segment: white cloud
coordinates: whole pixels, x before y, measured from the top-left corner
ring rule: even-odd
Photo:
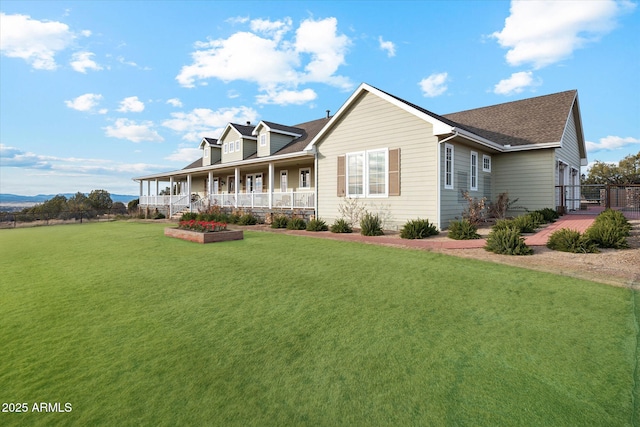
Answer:
[[[72,60],[70,64],[75,71],[87,74],[86,73],[87,69],[96,70],[94,71],[102,70],[102,67],[93,60],[94,53],[88,52],[77,52],[72,55]]]
[[[383,36],[379,36],[379,45],[380,49],[386,51],[389,58],[395,56],[395,45],[393,42],[389,41],[384,41],[382,37]]]
[[[447,89],[446,83],[448,79],[448,72],[442,73],[435,73],[424,79],[419,82],[419,86],[420,86],[423,92],[423,96],[428,97],[435,97],[440,95],[444,93]]]
[[[283,106],[285,105],[294,104],[300,105],[315,100],[317,96],[316,92],[308,88],[301,91],[287,90],[268,90],[266,94],[256,96],[257,104],[275,104]]]
[[[144,103],[139,100],[137,96],[134,96],[125,98],[120,102],[120,106],[117,111],[122,112],[142,112],[145,108]]]
[[[587,150],[591,152],[604,151],[610,151],[626,147],[635,144],[640,144],[640,139],[631,137],[607,136],[600,139],[598,143],[586,141],[586,146]]]
[[[66,100],[65,103],[67,107],[74,109],[78,111],[89,112],[95,112],[95,109],[103,98],[101,94],[86,93],[88,94],[81,95],[71,100]],[[102,109],[97,112],[104,115],[107,111],[106,109]]]
[[[0,157],[3,167],[29,168],[36,169],[48,169],[52,166],[44,157],[30,152],[26,152],[20,149],[0,144]]]
[[[290,17],[279,21],[272,21],[257,19],[250,21],[251,32],[247,31],[236,32],[227,38],[195,43],[195,51],[191,53],[192,63],[182,67],[176,78],[179,84],[185,87],[194,87],[198,84],[205,85],[207,80],[214,78],[226,82],[241,80],[256,83],[261,91],[266,92],[260,99],[264,99],[271,93],[279,93],[283,90],[298,91],[298,86],[307,83],[322,83],[345,89],[351,89],[353,85],[348,78],[336,74],[339,67],[345,64],[345,57],[350,40],[347,36],[338,34],[336,18],[329,18],[317,21],[310,19],[303,21],[293,35],[291,31],[292,23]],[[275,88],[282,89],[274,92]]]
[[[177,107],[179,108],[183,106],[182,102],[177,98],[171,98],[166,101],[166,103],[172,105],[173,107]]]
[[[36,20],[27,15],[16,14],[10,15],[0,12],[0,52],[7,57],[23,59],[35,69],[50,70],[56,70],[55,55],[71,46],[77,35],[70,30],[69,26],[61,22]],[[79,35],[86,36],[92,34],[88,31],[82,31]]]
[[[182,163],[189,163],[194,161],[202,156],[202,151],[198,148],[179,148],[177,151],[164,158],[167,160],[174,161]]]
[[[517,66],[524,64],[531,64],[538,69],[560,61],[570,56],[575,50],[595,41],[616,27],[615,19],[620,15],[635,8],[635,4],[628,1],[605,0],[601,1],[566,1],[545,0],[541,1],[511,1],[510,16],[506,18],[504,27],[501,31],[491,34],[503,48],[509,48],[505,58],[510,65]]]
[[[243,107],[224,108],[214,111],[210,109],[199,108],[187,113],[183,112],[175,112],[170,114],[172,118],[164,121],[161,125],[183,135],[181,139],[198,143],[204,137],[218,137],[223,129],[229,122],[236,123],[244,123],[248,121],[255,123],[258,116],[257,112],[251,108],[242,106]]]
[[[137,122],[123,118],[117,118],[113,126],[104,127],[106,136],[129,140],[136,143],[144,141],[157,142],[165,140],[153,129],[154,125],[151,121],[145,121]]]
[[[494,86],[494,93],[501,95],[510,95],[523,92],[528,87],[538,86],[542,83],[540,79],[534,80],[532,71],[524,71],[522,72],[513,73],[508,79],[503,79]]]
[[[288,17],[281,21],[272,21],[261,19],[255,19],[250,22],[250,26],[251,30],[257,33],[261,33],[265,35],[270,36],[274,41],[279,42],[282,38],[284,34],[290,31],[292,26],[292,19]]]

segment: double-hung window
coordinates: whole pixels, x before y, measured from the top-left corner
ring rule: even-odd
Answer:
[[[350,197],[384,197],[388,196],[388,149],[371,150],[362,152],[350,153],[346,154],[346,167],[347,189],[346,195]]]
[[[235,143],[235,151],[238,152],[240,151],[240,140],[236,140]]]
[[[474,151],[471,151],[470,160],[470,188],[473,192],[478,190],[478,153]]]
[[[261,134],[260,137],[260,146],[264,147],[265,146],[267,145],[266,140],[266,134]]]
[[[487,155],[483,155],[483,172],[491,172],[491,157]]]
[[[310,168],[304,168],[299,170],[300,176],[299,183],[299,187],[302,188],[307,189],[311,187],[310,174]]]
[[[453,145],[445,143],[445,159],[444,182],[444,189],[454,189],[454,149]]]

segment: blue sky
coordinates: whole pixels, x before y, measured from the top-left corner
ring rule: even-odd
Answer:
[[[298,2],[110,1],[1,1],[0,8],[0,193],[32,195],[105,189],[114,194],[138,194],[138,186],[131,177],[179,169],[199,157],[198,146],[202,136],[217,137],[226,123],[266,120],[291,125],[323,117],[327,108],[335,113],[362,81],[437,113],[443,114],[572,89],[578,89],[589,160],[617,161],[640,150],[640,11],[635,1],[449,1],[315,1]]]

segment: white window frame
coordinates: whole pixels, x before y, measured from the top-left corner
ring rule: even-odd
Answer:
[[[454,189],[454,167],[455,159],[454,146],[445,142],[444,159],[444,189]],[[450,149],[451,155],[450,161],[447,158],[447,153]]]
[[[478,153],[474,151],[470,151],[470,180],[469,182],[471,191],[478,191]]]
[[[305,168],[300,168],[299,171],[299,188],[302,189],[310,189],[311,187],[311,169],[312,168],[309,167]],[[303,176],[302,173],[307,171],[308,175],[307,182],[305,187],[303,180]]]
[[[224,143],[223,146],[223,150],[226,155],[228,152],[228,143]]]
[[[286,170],[281,170],[280,173],[280,192],[287,192],[288,190],[288,171]],[[284,181],[284,185],[283,187],[283,183]]]
[[[204,152],[204,158],[208,158],[209,156],[209,150],[211,150],[207,147],[205,147]]]
[[[348,153],[345,156],[345,164],[346,196],[356,198],[362,197],[371,198],[384,198],[388,197],[389,191],[389,152],[388,148],[382,148],[380,149],[376,149],[364,151]],[[385,189],[384,193],[376,194],[371,194],[369,182],[370,174],[370,169],[369,154],[379,152],[384,152],[384,185]],[[349,158],[352,156],[362,156],[363,160],[362,184],[362,194],[349,192]]]
[[[230,194],[235,194],[236,187],[235,176],[233,175],[229,175],[231,176],[227,176],[227,193]],[[233,188],[231,188],[231,183],[233,183]]]
[[[235,151],[238,152],[240,151],[240,140],[236,140],[235,143]]]
[[[266,138],[267,135],[265,134],[261,134],[260,137],[260,145],[261,147],[265,147],[267,145]]]
[[[483,172],[491,172],[491,156],[487,155],[483,155],[483,164],[482,162],[483,168]]]

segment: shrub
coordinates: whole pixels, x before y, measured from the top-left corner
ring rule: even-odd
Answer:
[[[595,253],[599,252],[594,243],[585,235],[581,235],[579,231],[563,228],[552,233],[547,243],[547,247],[550,249],[559,251],[575,253]]]
[[[519,229],[514,227],[508,227],[504,229],[492,230],[487,239],[485,250],[499,254],[512,255],[529,255],[533,253],[533,250],[525,244],[524,240],[520,235]]]
[[[492,227],[492,231],[500,230],[504,230],[508,228],[514,228],[513,221],[514,220],[508,219],[500,219],[496,221],[496,222]]]
[[[239,221],[241,217],[242,216],[236,213],[232,213],[234,214],[229,214],[228,217],[229,221],[228,222],[232,224],[237,224]]]
[[[254,225],[258,223],[258,218],[252,214],[247,213],[240,216],[237,222],[238,225]]]
[[[619,211],[611,209],[607,209],[600,213],[595,219],[594,223],[597,224],[605,223],[609,223],[613,224],[621,229],[625,236],[629,237],[632,226],[624,215],[624,214]]]
[[[306,222],[301,218],[292,218],[288,223],[286,228],[290,230],[305,230],[306,228]]]
[[[482,237],[477,233],[477,226],[470,223],[467,219],[463,219],[458,221],[453,221],[449,223],[448,237],[457,240],[465,240],[478,239]]]
[[[499,193],[497,200],[489,205],[488,211],[490,216],[497,219],[505,219],[508,210],[518,208],[520,208],[513,205],[519,200],[517,199],[511,201],[509,197],[507,192]]]
[[[198,214],[194,212],[186,212],[181,215],[180,221],[184,221],[197,220],[198,218]]]
[[[604,248],[610,248],[619,249],[628,248],[628,244],[626,238],[628,236],[626,229],[622,228],[617,224],[613,222],[599,222],[601,223],[594,222],[594,224],[586,230],[585,235],[599,247]]]
[[[400,237],[404,239],[422,239],[431,236],[439,234],[436,226],[430,223],[429,223],[428,219],[423,220],[418,218],[417,220],[413,220],[407,221],[402,228],[400,233]]]
[[[382,228],[380,218],[376,213],[375,215],[367,212],[360,221],[361,234],[365,236],[378,236],[384,234]]]
[[[536,227],[540,227],[539,226],[547,223],[544,216],[541,212],[537,211],[533,211],[528,214],[531,218]]]
[[[158,212],[154,214],[153,219],[164,219],[166,218],[164,214],[160,212]]]
[[[333,233],[352,233],[353,231],[352,227],[350,225],[345,219],[341,218],[339,219],[338,219],[331,225],[330,230]]]
[[[306,230],[309,231],[319,232],[321,231],[325,231],[329,230],[327,224],[322,220],[317,218],[309,221],[306,226]]]
[[[520,233],[533,233],[537,227],[537,225],[529,214],[518,216],[512,220],[512,225],[516,227],[520,230]]]
[[[559,213],[555,210],[550,208],[544,208],[533,212],[535,212],[539,213],[544,217],[545,223],[551,223],[553,222],[560,217]]]
[[[462,214],[463,218],[468,220],[471,223],[476,225],[484,220],[484,215],[486,200],[486,196],[480,199],[476,198],[470,196],[469,192],[461,190],[462,196],[467,202],[468,206],[464,210]]]
[[[277,229],[282,228],[287,228],[288,222],[289,224],[289,219],[287,216],[283,215],[279,215],[275,217],[274,217],[271,224],[271,228]]]

